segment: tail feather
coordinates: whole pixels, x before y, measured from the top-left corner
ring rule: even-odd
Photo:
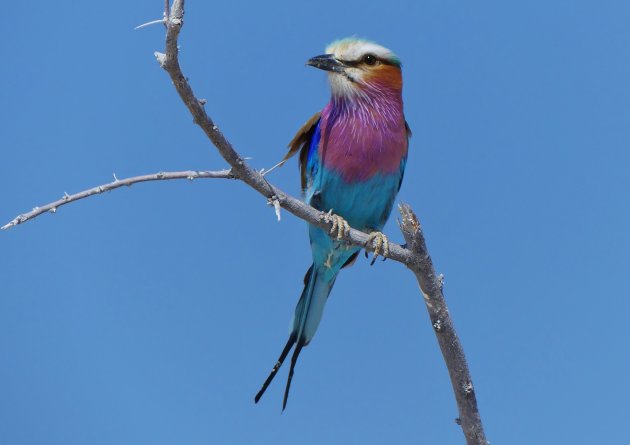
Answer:
[[[295,338],[292,334],[288,340],[278,360],[272,369],[268,377],[264,383],[263,383],[262,387],[255,397],[255,403],[257,403],[265,392],[267,388],[274,378],[276,374],[282,365],[292,347],[295,342]]]
[[[300,299],[298,302],[294,316],[293,330],[291,334],[296,335],[296,340],[298,343],[302,340],[303,345],[309,342],[304,340],[304,329],[309,318],[309,312],[310,312],[313,299],[315,285],[318,278],[317,270],[312,265],[307,273],[308,282],[305,275],[305,286]]]
[[[294,319],[290,336],[277,362],[260,390],[255,397],[255,402],[258,402],[282,365],[292,347],[296,345],[291,359],[291,363],[283,400],[283,412],[286,407],[295,366],[302,348],[309,343],[316,331],[323,313],[323,309],[331,289],[334,283],[336,274],[331,274],[324,270],[312,265],[307,272],[304,279],[305,287],[295,309]]]
[[[292,379],[293,378],[294,370],[298,357],[304,345],[301,341],[297,343],[296,348],[292,356],[290,368],[285,389],[282,411],[284,411],[286,407]]]

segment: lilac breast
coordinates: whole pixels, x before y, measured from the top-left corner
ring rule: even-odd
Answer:
[[[370,180],[375,174],[400,174],[401,160],[407,155],[408,137],[400,100],[381,101],[375,106],[360,100],[352,101],[336,99],[330,102],[322,111],[321,126],[321,137],[318,153],[325,167],[337,171],[347,183]]]

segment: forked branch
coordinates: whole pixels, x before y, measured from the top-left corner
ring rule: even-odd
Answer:
[[[169,1],[165,0],[165,9],[163,22],[166,26],[166,53],[155,52],[156,59],[169,75],[180,97],[189,110],[194,119],[230,166],[230,170],[211,172],[198,172],[194,171],[159,173],[118,180],[72,195],[65,194],[61,199],[18,216],[1,229],[7,229],[48,212],[55,212],[58,207],[94,195],[139,182],[176,179],[215,178],[236,179],[244,182],[264,196],[277,210],[280,206],[308,223],[330,230],[333,224],[326,214],[285,193],[268,182],[262,174],[248,166],[244,159],[240,156],[207,114],[204,108],[205,102],[197,99],[181,69],[178,58],[178,38],[184,19],[184,0],[175,0],[169,9]],[[463,350],[447,308],[442,289],[442,277],[436,275],[418,219],[409,206],[402,204],[399,208],[402,217],[400,227],[407,243],[405,247],[390,242],[388,258],[406,265],[415,274],[422,292],[429,316],[450,376],[459,412],[458,422],[461,426],[468,445],[488,445],[477,406],[474,389]],[[351,228],[342,238],[350,244],[363,247],[373,252],[372,245],[365,246],[369,235]]]

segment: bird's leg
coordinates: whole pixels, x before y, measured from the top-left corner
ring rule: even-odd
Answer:
[[[369,234],[368,239],[365,244],[366,247],[371,244],[374,249],[374,253],[373,258],[370,265],[373,265],[379,255],[383,256],[384,261],[389,254],[389,242],[387,236],[380,232],[373,232]]]
[[[332,213],[332,209],[324,215],[324,221],[328,223],[332,223],[332,226],[329,232],[330,235],[340,241],[343,237],[348,235],[350,230],[350,226],[347,221],[340,216]]]

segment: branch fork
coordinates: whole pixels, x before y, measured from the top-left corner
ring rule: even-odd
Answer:
[[[370,235],[352,228],[344,220],[345,226],[330,214],[320,211],[289,195],[268,182],[259,171],[252,169],[236,151],[205,111],[204,106],[207,102],[196,97],[181,70],[178,59],[178,36],[183,24],[184,0],[175,0],[169,10],[169,0],[165,0],[164,18],[141,25],[137,28],[163,22],[166,27],[166,53],[154,52],[159,64],[169,75],[180,97],[191,113],[194,121],[204,132],[230,166],[230,170],[206,171],[162,172],[119,180],[114,173],[114,181],[71,195],[66,193],[58,200],[18,216],[0,228],[6,230],[47,212],[55,213],[59,207],[84,198],[140,182],[181,179],[216,178],[241,180],[266,198],[269,205],[273,205],[278,221],[281,207],[303,220],[331,232],[338,231],[337,236],[350,244],[374,251],[375,247],[369,241]],[[405,247],[390,242],[387,257],[403,264],[414,273],[419,284],[434,331],[449,373],[459,413],[456,422],[461,426],[468,445],[488,445],[477,406],[474,388],[462,346],[456,332],[443,295],[443,275],[437,275],[427,248],[420,223],[410,206],[401,203],[399,210],[401,217],[399,225],[406,242]]]

